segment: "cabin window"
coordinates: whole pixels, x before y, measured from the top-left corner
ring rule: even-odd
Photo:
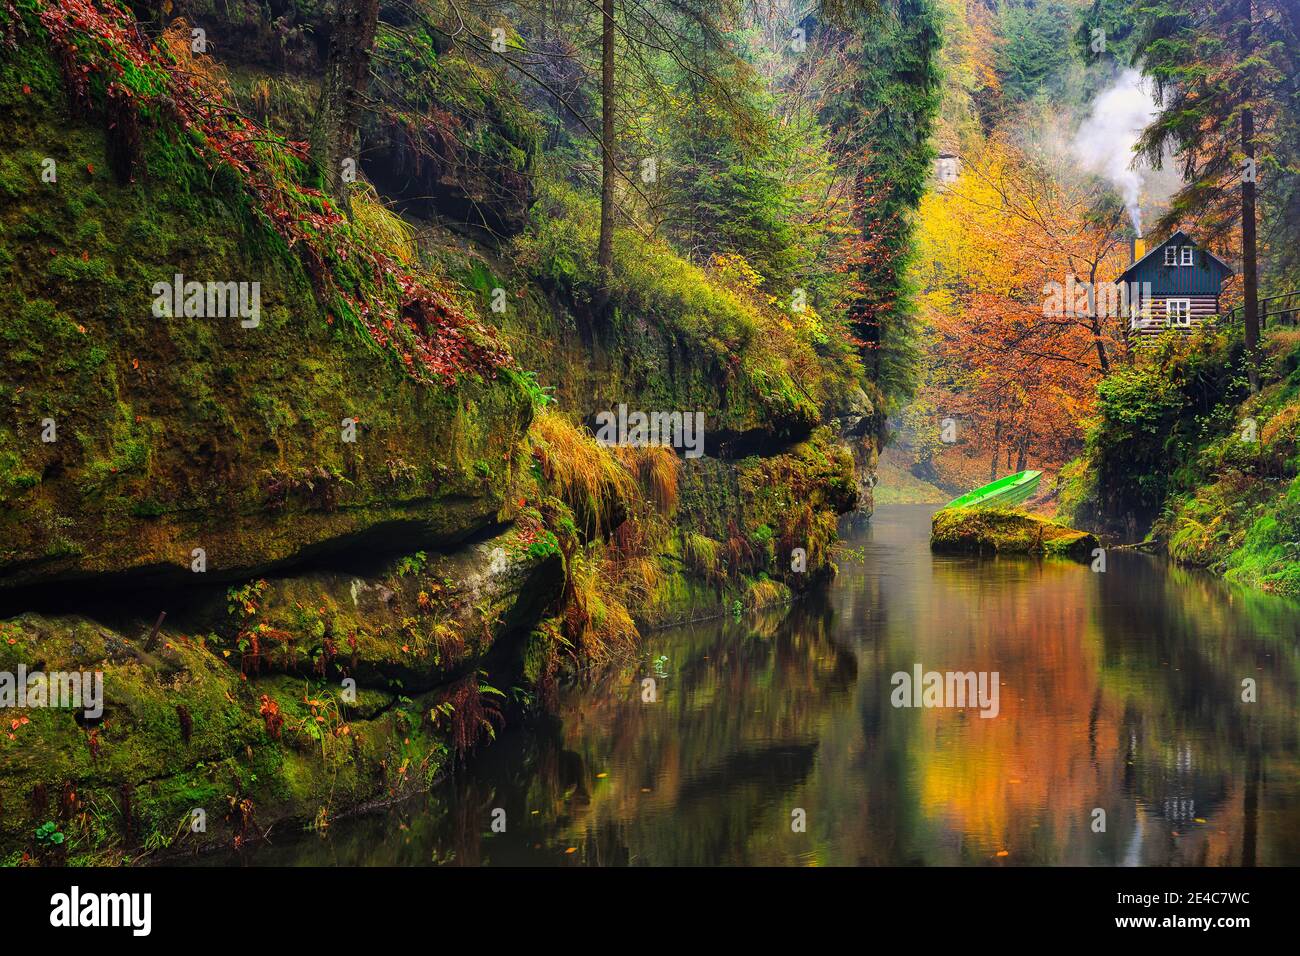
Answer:
[[[1183,266],[1192,266],[1194,263],[1194,258],[1195,246],[1184,246],[1180,248],[1181,256],[1180,264]]]
[[[1173,266],[1178,264],[1178,246],[1165,246],[1164,255],[1164,264],[1167,266]]]
[[[1167,299],[1166,304],[1166,319],[1169,326],[1190,326],[1191,304],[1190,299]]]

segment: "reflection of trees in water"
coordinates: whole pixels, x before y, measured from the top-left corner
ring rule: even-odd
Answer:
[[[561,694],[558,717],[526,732],[512,729],[428,798],[374,818],[335,826],[328,841],[309,837],[285,859],[314,863],[713,864],[817,862],[841,863],[1294,863],[1300,856],[1296,606],[1227,589],[1212,579],[1115,553],[1104,576],[1070,563],[1021,559],[934,558],[907,537],[921,530],[882,523],[867,543],[867,561],[845,560],[835,590],[770,614],[703,623],[651,636],[639,661]],[[928,670],[998,670],[1002,677],[1000,718],[985,721],[975,712],[895,710],[889,703],[890,674],[918,662]],[[655,676],[659,657],[658,704],[641,703],[641,678]],[[1259,680],[1260,703],[1240,704],[1240,678]],[[808,810],[808,834],[790,833],[790,810]],[[507,810],[507,834],[490,833],[492,808]],[[1107,833],[1091,832],[1093,807],[1107,810]]]
[[[830,608],[823,602],[812,601],[754,620],[712,622],[651,637],[644,658],[667,657],[667,678],[658,681],[659,703],[641,703],[639,680],[653,671],[620,674],[573,697],[562,711],[565,745],[584,758],[592,781],[590,805],[581,808],[566,799],[571,825],[562,829],[584,854],[598,850],[606,862],[617,847],[636,846],[646,855],[632,862],[676,863],[750,862],[754,845],[789,834],[789,795],[812,771],[823,716],[856,680],[855,657],[830,639]]]
[[[859,703],[867,747],[855,773],[872,782],[867,794],[872,830],[862,836],[863,858],[867,862],[992,863],[1004,851],[1011,862],[1096,862],[1096,855],[1081,853],[1071,860],[1072,847],[1096,851],[1099,842],[1082,843],[1101,793],[1114,787],[1114,715],[1098,700],[1096,640],[1086,625],[1095,582],[1075,564],[1003,558],[983,561],[935,559],[927,587],[919,594],[889,595],[894,604],[864,680]],[[894,709],[889,700],[891,674],[920,663],[925,671],[999,672],[999,717],[983,719],[976,710]]]
[[[1294,643],[1295,603],[1236,590],[1209,576],[1128,556],[1111,567],[1122,576],[1107,580],[1106,599],[1095,606],[1097,629],[1104,637],[1102,682],[1108,696],[1126,708],[1120,736],[1126,751],[1125,793],[1133,813],[1145,814],[1149,829],[1141,863],[1240,864],[1258,860],[1260,787],[1270,767],[1276,780],[1277,847],[1278,860],[1293,860],[1297,833],[1297,679],[1294,655],[1283,650]],[[1256,679],[1260,692],[1257,704],[1241,702],[1243,677]]]
[[[1272,707],[1251,711],[1240,704],[1240,677],[1277,673],[1277,660],[1261,653],[1276,642],[1277,631],[1259,625],[1294,627],[1295,609],[1254,598],[1236,609],[1213,584],[1120,557],[1104,577],[1068,563],[1019,559],[983,561],[935,559],[916,587],[888,588],[858,626],[862,677],[857,706],[862,735],[842,775],[861,789],[856,811],[835,824],[854,856],[836,862],[991,862],[1005,848],[1010,862],[1123,863],[1137,833],[1143,862],[1237,863],[1250,858],[1264,803],[1253,793],[1252,757],[1270,752],[1285,761],[1284,786],[1277,802],[1282,845],[1296,841],[1296,687],[1291,671],[1279,671]],[[1003,681],[1000,718],[982,721],[974,712],[895,710],[888,701],[889,676],[918,662],[927,670],[999,670]],[[1094,835],[1090,827],[1095,806],[1107,812],[1107,833]],[[854,797],[852,784],[827,799],[832,805]]]

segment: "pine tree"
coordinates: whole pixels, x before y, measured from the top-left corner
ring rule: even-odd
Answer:
[[[914,309],[905,274],[912,243],[912,215],[924,193],[934,160],[930,137],[941,94],[937,62],[940,40],[938,15],[929,0],[897,0],[889,8],[851,13],[857,22],[842,37],[854,56],[853,73],[830,99],[822,118],[841,138],[842,162],[854,169],[855,203],[861,247],[854,266],[855,300],[850,309],[851,322],[862,344],[865,366],[890,405],[897,405],[911,393],[917,360]]]
[[[1159,114],[1142,136],[1139,147],[1147,160],[1158,169],[1168,150],[1178,159],[1185,182],[1159,228],[1167,229],[1184,220],[1194,220],[1202,235],[1221,236],[1235,227],[1240,229],[1244,294],[1243,316],[1248,372],[1252,389],[1258,389],[1259,333],[1257,203],[1260,184],[1284,166],[1273,151],[1280,114],[1294,107],[1294,77],[1284,73],[1287,18],[1294,24],[1294,0],[1159,0],[1141,8],[1143,21],[1135,51],[1145,73],[1155,81]]]

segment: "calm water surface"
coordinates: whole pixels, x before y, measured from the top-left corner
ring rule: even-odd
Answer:
[[[1300,865],[1300,607],[1135,555],[1110,552],[1106,574],[1068,562],[931,556],[928,548],[929,506],[886,506],[863,529],[846,529],[847,543],[863,554],[841,561],[841,574],[825,594],[789,609],[677,628],[651,636],[639,661],[563,697],[554,725],[509,731],[464,770],[427,796],[378,815],[336,823],[325,836],[283,833],[240,858],[249,864],[826,865],[895,864]],[[897,709],[890,704],[891,675],[920,663],[927,670],[1000,672],[1000,715],[983,720],[977,710]],[[660,702],[641,703],[641,679],[656,676]],[[507,832],[491,833],[492,809],[506,809]],[[1257,682],[1258,703],[1241,702],[1244,678]],[[807,832],[791,832],[791,813],[806,810]],[[1105,833],[1093,832],[1094,808],[1105,810]]]

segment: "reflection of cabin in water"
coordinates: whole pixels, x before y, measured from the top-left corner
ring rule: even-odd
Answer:
[[[1211,317],[1219,314],[1219,296],[1223,281],[1236,273],[1231,266],[1199,244],[1180,228],[1167,239],[1142,255],[1141,240],[1135,240],[1133,262],[1118,280],[1141,297],[1137,313],[1130,315],[1130,334],[1138,339],[1156,336],[1169,327],[1189,331]],[[1135,301],[1130,292],[1129,303]]]

